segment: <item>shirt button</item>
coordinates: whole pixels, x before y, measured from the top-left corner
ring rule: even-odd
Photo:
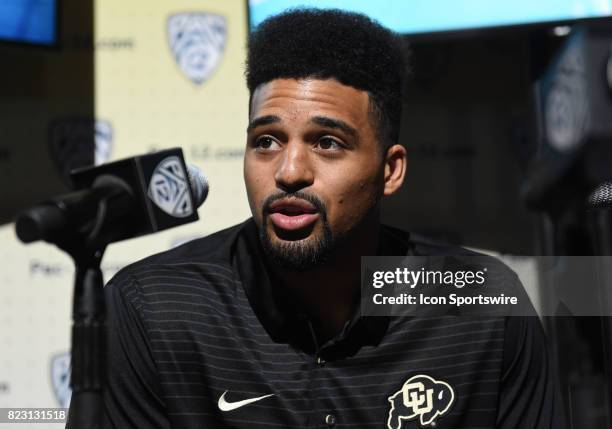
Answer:
[[[327,362],[321,357],[319,355],[316,360],[317,365],[322,366]]]
[[[325,417],[325,421],[326,423],[329,427],[333,427],[336,423],[336,419],[334,415],[330,414],[329,414]]]

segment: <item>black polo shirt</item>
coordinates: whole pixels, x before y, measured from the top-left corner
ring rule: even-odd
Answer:
[[[105,395],[105,427],[122,429],[135,428],[205,429],[210,428],[441,428],[563,428],[543,333],[537,318],[375,317],[354,316],[337,337],[318,345],[308,318],[279,298],[269,283],[253,219],[244,223],[133,264],[118,273],[105,288],[108,311],[108,380]],[[450,251],[420,241],[400,231],[383,226],[379,255],[416,255]]]

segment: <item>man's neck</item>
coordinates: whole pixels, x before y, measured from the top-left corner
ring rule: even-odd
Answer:
[[[283,295],[288,297],[301,309],[307,313],[314,327],[318,342],[322,344],[340,332],[359,306],[361,274],[361,256],[376,255],[379,238],[379,223],[375,222],[366,228],[352,240],[346,240],[327,258],[326,262],[311,270],[298,272],[286,270],[281,268],[272,268],[271,279],[275,288]]]

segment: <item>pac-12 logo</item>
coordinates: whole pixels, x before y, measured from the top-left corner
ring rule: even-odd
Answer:
[[[409,421],[417,419],[421,427],[434,427],[436,419],[449,411],[455,400],[455,395],[453,390],[450,385],[445,382],[436,380],[426,375],[415,375],[407,380],[403,385],[401,389],[388,398],[391,405],[388,417],[387,425],[388,429],[401,429],[403,420]]]
[[[171,15],[167,21],[168,42],[173,55],[182,72],[195,84],[201,84],[210,77],[218,65],[223,54],[227,36],[226,19],[222,16],[210,13],[183,13]]]
[[[72,392],[70,386],[71,364],[71,357],[70,353],[61,353],[51,357],[51,362],[50,371],[52,387],[57,401],[61,408],[69,408]]]
[[[194,212],[193,208],[187,175],[179,158],[175,156],[171,156],[162,160],[156,167],[149,182],[148,195],[151,200],[162,210],[166,213],[174,217],[188,217]]]
[[[84,117],[60,117],[52,121],[49,126],[49,138],[50,152],[62,175],[66,182],[70,184],[70,171],[76,168],[103,164],[110,159],[113,146],[113,129],[109,121]]]

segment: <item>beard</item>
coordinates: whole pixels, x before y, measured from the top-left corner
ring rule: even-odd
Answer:
[[[337,241],[333,234],[327,218],[325,205],[318,197],[298,191],[293,193],[279,193],[268,196],[263,205],[262,227],[259,232],[259,237],[264,251],[271,262],[291,271],[307,271],[326,262],[336,246]],[[320,233],[302,238],[298,238],[293,240],[273,241],[268,229],[269,223],[269,207],[272,202],[288,197],[292,197],[308,201],[315,206],[319,214],[321,226]]]

